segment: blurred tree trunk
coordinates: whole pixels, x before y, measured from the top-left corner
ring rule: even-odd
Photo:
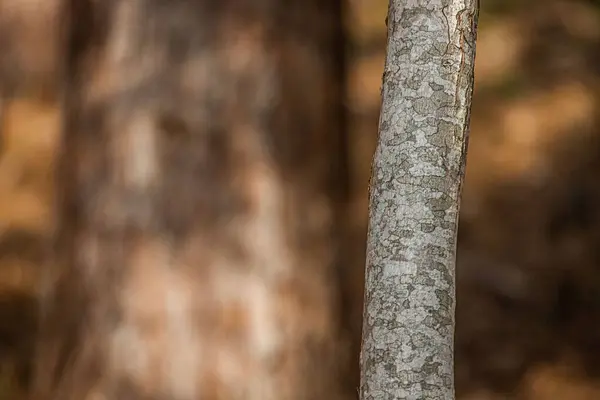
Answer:
[[[345,198],[346,169],[341,158],[343,85],[340,0],[192,1],[72,0],[65,120],[58,179],[59,190],[55,256],[43,280],[41,335],[34,394],[35,400],[128,399],[179,399],[301,400],[346,398],[341,380],[346,359],[340,337],[340,293],[336,268],[336,205]]]
[[[478,5],[476,0],[437,0],[428,2],[426,7],[417,2],[391,0],[389,9],[387,55],[384,72],[378,144],[374,158],[371,183],[363,339],[361,358],[361,400],[416,399],[454,399],[453,361],[456,237],[460,196],[464,173],[472,90]]]

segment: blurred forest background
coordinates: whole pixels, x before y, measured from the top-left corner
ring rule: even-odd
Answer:
[[[458,399],[473,400],[521,399],[525,400],[600,399],[600,0],[481,0],[475,88],[466,181],[461,210],[458,258],[456,372]],[[0,399],[15,399],[19,382],[27,381],[26,366],[31,356],[34,321],[34,290],[44,253],[43,242],[49,233],[52,161],[58,132],[58,110],[52,102],[34,95],[5,104],[0,159]],[[350,0],[351,6],[347,21],[350,35],[348,100],[353,201],[348,206],[348,248],[351,255],[346,276],[347,321],[355,336],[355,351],[359,344],[369,173],[376,138],[386,34],[387,0]]]

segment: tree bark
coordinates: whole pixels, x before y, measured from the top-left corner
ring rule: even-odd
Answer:
[[[370,191],[369,231],[367,248],[365,304],[361,358],[361,400],[415,399],[454,399],[453,364],[456,236],[461,188],[464,174],[472,91],[478,6],[476,0],[434,0],[426,3],[402,0],[391,0],[388,17],[388,39],[383,84],[378,144],[374,157]]]
[[[346,360],[340,343],[339,292],[335,267],[336,205],[346,174],[340,158],[343,77],[339,62],[341,26],[339,0],[224,0],[218,1],[72,0],[64,128],[58,179],[59,190],[55,255],[44,279],[41,332],[34,396],[36,400],[128,399],[176,400],[303,400],[344,398],[340,372]]]

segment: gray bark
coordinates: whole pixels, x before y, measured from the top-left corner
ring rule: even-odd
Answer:
[[[391,0],[388,18],[387,57],[384,70],[378,145],[374,157],[371,184],[361,371],[361,399],[454,399],[453,362],[456,238],[461,188],[464,172],[473,81],[478,4],[477,0]]]

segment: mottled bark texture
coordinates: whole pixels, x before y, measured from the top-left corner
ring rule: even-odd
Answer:
[[[469,115],[472,92],[478,5],[475,0],[435,0],[424,2],[392,0],[389,7],[387,54],[384,73],[378,143],[374,159],[371,183],[363,339],[361,358],[361,400],[415,399],[454,399],[453,356],[455,294],[455,252],[460,193],[463,179],[468,136]]]
[[[41,340],[33,397],[37,400],[217,400],[302,400],[343,398],[340,372],[345,360],[340,340],[339,297],[335,266],[335,203],[345,176],[339,159],[342,80],[339,55],[341,28],[339,0],[72,0],[69,6],[70,20],[64,130],[58,179],[59,190],[55,257],[43,282]]]

